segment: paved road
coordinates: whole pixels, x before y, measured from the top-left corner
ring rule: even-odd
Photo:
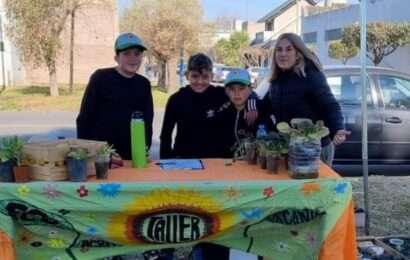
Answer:
[[[67,138],[76,136],[75,125],[75,120],[78,113],[68,112],[0,112],[0,136],[6,136],[17,135],[22,137],[27,140],[40,139],[56,139],[61,136]],[[153,129],[153,144],[151,149],[152,159],[158,159],[159,143],[159,137],[161,126],[162,126],[163,110],[155,110],[155,113]]]

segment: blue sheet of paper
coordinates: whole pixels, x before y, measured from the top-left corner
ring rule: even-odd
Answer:
[[[168,159],[164,160],[160,160],[157,164],[162,168],[160,169],[171,170],[200,170],[204,169],[203,162],[199,159]]]

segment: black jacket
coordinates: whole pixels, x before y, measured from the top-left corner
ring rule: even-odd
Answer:
[[[232,158],[234,155],[234,146],[242,139],[250,135],[255,137],[259,125],[264,125],[267,132],[274,131],[275,127],[267,111],[263,106],[264,104],[258,99],[256,105],[258,113],[258,117],[255,123],[249,126],[244,118],[245,110],[238,111],[231,102],[225,103],[218,111],[215,118],[215,122],[217,126],[215,129],[215,134],[216,146],[218,149],[218,157],[225,158]]]
[[[308,118],[315,122],[318,120],[323,120],[330,131],[330,136],[322,139],[322,146],[328,145],[333,138],[337,130],[344,129],[343,118],[340,106],[332,93],[323,73],[315,68],[311,63],[305,67],[306,77],[300,76],[293,71],[283,72],[276,80],[272,82],[268,92],[264,99],[264,102],[270,103],[271,112],[276,118],[277,123],[284,121],[289,123],[294,118]]]
[[[214,117],[217,109],[228,100],[223,88],[211,86],[203,93],[196,93],[188,86],[181,88],[181,89],[170,97],[166,106],[162,129],[160,137],[160,158],[207,158],[218,157],[214,145],[212,133],[213,126],[208,119]],[[177,130],[174,143],[172,146],[172,133],[176,125]]]
[[[131,159],[131,148],[130,125],[131,115],[133,111],[139,111],[143,112],[145,125],[146,143],[150,148],[152,137],[153,103],[150,82],[143,76],[136,74],[131,78],[124,77],[117,72],[115,68],[98,69],[91,77],[84,94],[79,114],[77,118],[77,138],[106,141],[113,145],[117,152],[125,159]]]

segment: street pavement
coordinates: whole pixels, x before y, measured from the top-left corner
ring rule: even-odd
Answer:
[[[23,138],[27,141],[32,140],[55,140],[62,137],[67,138],[76,137],[75,122],[78,112],[63,112],[51,111],[49,112],[0,112],[0,137],[17,135]],[[164,113],[163,109],[156,109],[155,112],[153,128],[153,143],[151,149],[151,159],[159,159],[159,136],[162,124],[163,115]]]

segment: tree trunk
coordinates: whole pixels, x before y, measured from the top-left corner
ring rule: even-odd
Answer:
[[[162,60],[158,59],[159,66],[158,77],[158,87],[160,88],[167,89],[166,86],[166,68],[167,62],[166,60]]]
[[[177,92],[180,86],[179,83],[179,75],[176,73],[177,71],[178,58],[176,57],[175,57],[167,61],[167,85],[168,93],[173,93]]]
[[[70,51],[69,64],[70,62],[69,69],[69,93],[72,94],[73,94],[74,90],[74,47],[75,27],[75,10],[74,8],[71,12],[71,21],[70,44]]]
[[[50,65],[48,69],[49,71],[49,72],[50,96],[57,97],[55,96],[59,96],[59,92],[57,82],[57,80],[56,65],[54,64],[52,65]]]

